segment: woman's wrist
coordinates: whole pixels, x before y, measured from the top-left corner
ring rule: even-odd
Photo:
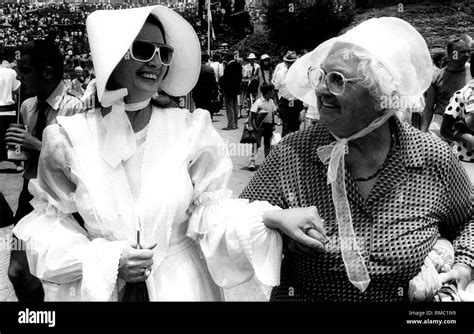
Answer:
[[[263,214],[263,222],[266,227],[272,229],[277,229],[279,228],[278,221],[278,216],[277,216],[280,210],[272,210],[268,211],[265,211]]]

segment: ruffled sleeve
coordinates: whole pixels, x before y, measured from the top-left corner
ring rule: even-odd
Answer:
[[[30,181],[29,190],[35,198],[31,201],[34,211],[22,219],[16,226],[13,231],[15,235],[26,243],[28,260],[31,273],[41,279],[59,284],[70,283],[82,279],[82,300],[108,300],[112,294],[117,278],[118,264],[125,241],[106,241],[105,239],[90,241],[86,230],[73,218],[72,213],[77,211],[75,200],[76,185],[71,178],[73,167],[73,150],[64,131],[56,124],[47,127],[44,133],[43,148],[40,157],[38,171],[38,178]]]
[[[207,261],[208,268],[216,284],[225,288],[230,288],[247,281],[255,276],[263,284],[269,286],[279,285],[280,268],[282,252],[282,241],[279,233],[266,227],[263,223],[263,212],[280,209],[264,201],[256,201],[251,203],[244,199],[231,199],[231,192],[226,188],[232,169],[232,164],[228,154],[226,144],[212,126],[208,112],[199,109],[194,112],[191,129],[190,174],[194,187],[194,193],[187,235],[199,242],[202,251]]]

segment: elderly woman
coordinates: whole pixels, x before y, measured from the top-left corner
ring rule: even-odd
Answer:
[[[342,35],[327,41],[295,62],[288,72],[287,81],[290,92],[308,105],[319,107],[320,123],[287,137],[272,152],[240,197],[252,200],[265,200],[282,208],[300,208],[301,217],[315,205],[327,238],[323,251],[319,248],[310,248],[293,241],[286,242],[279,286],[273,289],[271,300],[326,301],[401,301],[407,299],[408,282],[419,272],[424,260],[441,235],[453,241],[455,252],[455,263],[450,272],[440,276],[443,281],[457,279],[459,288],[464,288],[471,277],[474,254],[474,226],[471,222],[470,182],[466,174],[447,145],[432,136],[422,133],[394,116],[401,109],[422,109],[422,94],[428,88],[432,74],[432,65],[426,42],[412,26],[399,18],[379,18],[366,21]],[[310,226],[304,230],[309,235],[316,238],[322,234]],[[289,224],[282,226],[278,223],[267,225],[287,232]],[[299,219],[293,219],[293,226],[302,226]]]
[[[279,284],[282,243],[278,232],[266,227],[279,221],[278,208],[266,202],[231,199],[226,187],[232,168],[225,144],[213,127],[207,110],[197,109],[194,113],[165,105],[166,97],[160,97],[161,105],[151,98],[160,90],[172,96],[186,95],[197,82],[200,70],[200,49],[198,37],[190,25],[179,15],[163,6],[153,6],[134,9],[95,12],[88,17],[87,28],[96,75],[97,95],[101,105],[86,112],[72,117],[58,117],[58,123],[47,127],[43,134],[44,144],[40,159],[37,179],[31,182],[30,190],[34,195],[33,212],[18,223],[14,230],[15,235],[26,242],[31,272],[44,281],[60,284],[51,300],[73,300],[111,301],[134,300],[210,301],[223,299],[223,287],[231,287],[251,279],[254,275],[265,285],[274,286]],[[297,241],[322,247],[310,237],[295,231]],[[314,223],[303,217],[302,222]]]

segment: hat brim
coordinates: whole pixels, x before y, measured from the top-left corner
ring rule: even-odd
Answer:
[[[126,53],[128,49],[142,28],[149,15],[155,16],[162,24],[165,34],[166,43],[174,48],[174,57],[167,74],[160,85],[160,89],[172,96],[179,96],[186,95],[196,84],[199,76],[201,61],[201,49],[198,37],[190,24],[181,16],[167,7],[159,5],[153,6],[120,10],[98,10],[88,16],[86,24],[94,67],[96,72],[98,97],[101,101],[108,80],[114,69]]]
[[[337,39],[333,38],[319,45],[316,49],[304,55],[295,61],[288,72],[286,77],[286,81],[288,88],[292,93],[296,97],[305,103],[311,106],[317,106],[317,100],[315,92],[310,85],[306,74],[311,66],[319,67],[326,57]],[[286,58],[283,59],[287,62]]]

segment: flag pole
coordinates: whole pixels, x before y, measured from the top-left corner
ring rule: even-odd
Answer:
[[[210,57],[211,53],[211,35],[212,33],[211,28],[212,30],[210,17],[211,13],[211,0],[207,0],[207,12],[208,30],[208,54]]]

